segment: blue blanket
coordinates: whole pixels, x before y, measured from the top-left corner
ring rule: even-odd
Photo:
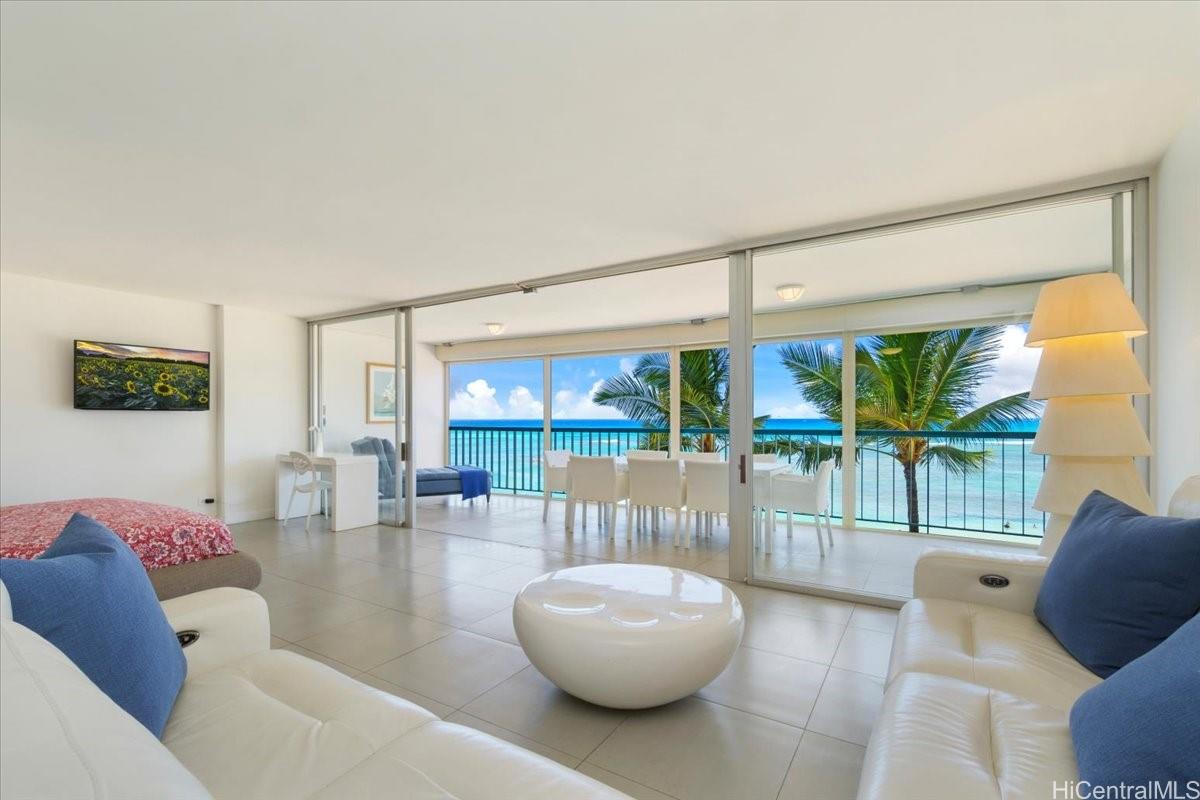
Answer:
[[[490,496],[490,475],[487,470],[473,466],[463,465],[449,465],[454,470],[459,474],[461,482],[461,496],[464,501],[480,496]]]

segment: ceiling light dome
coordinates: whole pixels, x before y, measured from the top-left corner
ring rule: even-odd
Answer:
[[[497,322],[487,322],[485,324],[490,334],[494,336],[502,333],[505,329],[505,323]]]
[[[784,284],[776,287],[775,291],[779,298],[786,302],[793,302],[799,299],[805,291],[806,287],[802,284]]]

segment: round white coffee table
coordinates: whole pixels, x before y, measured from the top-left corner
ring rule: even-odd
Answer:
[[[725,669],[741,641],[745,619],[739,600],[728,587],[713,578],[680,569],[649,565],[603,564],[562,569],[532,580],[517,596],[513,611],[516,634],[530,661],[549,679],[569,694],[599,705],[627,709],[653,707],[682,698],[705,686]]]

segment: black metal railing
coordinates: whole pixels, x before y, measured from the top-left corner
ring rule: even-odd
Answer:
[[[1045,468],[1045,456],[1032,454],[1033,431],[972,432],[863,430],[856,432],[855,487],[855,519],[868,525],[925,531],[963,531],[1041,537],[1046,516],[1031,505]],[[543,448],[543,429],[516,425],[450,425],[450,463],[483,466],[492,474],[493,490],[520,493],[542,493],[542,450],[561,449],[588,456],[617,456],[631,449],[668,450],[669,430],[567,426],[552,426],[550,446]],[[772,452],[798,470],[811,471],[819,461],[832,457],[836,463],[830,487],[831,516],[843,518],[841,449],[842,431],[836,428],[762,428],[754,431],[755,452]],[[728,429],[690,428],[681,431],[682,450],[711,449],[728,458]],[[910,500],[916,513],[910,522]]]

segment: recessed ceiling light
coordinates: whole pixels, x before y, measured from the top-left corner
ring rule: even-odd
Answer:
[[[896,355],[902,352],[903,348],[898,346],[880,348],[879,353],[883,355],[888,356]]]
[[[494,336],[498,335],[504,331],[506,327],[504,323],[496,322],[489,322],[485,324],[490,334]]]
[[[804,284],[784,284],[776,287],[775,291],[779,298],[787,302],[792,302],[799,299],[803,294],[806,288]]]

